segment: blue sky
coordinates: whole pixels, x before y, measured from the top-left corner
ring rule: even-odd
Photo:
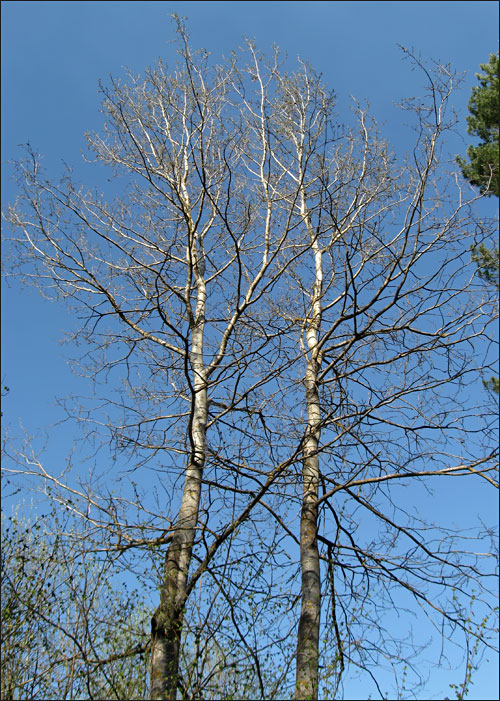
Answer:
[[[339,114],[347,115],[351,95],[368,101],[383,130],[398,150],[405,147],[405,133],[393,102],[419,92],[421,80],[403,59],[398,44],[413,48],[423,56],[451,64],[459,72],[467,72],[462,89],[453,102],[462,119],[450,145],[451,153],[463,152],[469,142],[465,121],[467,102],[479,67],[498,46],[498,4],[494,2],[227,2],[28,2],[2,1],[2,207],[15,197],[15,185],[9,178],[9,161],[20,156],[18,145],[28,141],[40,152],[49,171],[60,172],[61,159],[74,166],[76,176],[89,172],[79,165],[84,144],[83,132],[100,128],[98,80],[122,75],[124,65],[139,73],[159,57],[173,60],[171,12],[187,17],[192,46],[208,48],[216,60],[241,43],[245,37],[253,38],[264,52],[276,43],[293,61],[298,54],[309,61],[337,94]],[[38,294],[12,285],[2,289],[2,382],[12,389],[4,404],[4,418],[15,436],[20,421],[29,433],[37,435],[63,417],[55,398],[85,391],[85,382],[74,376],[65,360],[72,348],[59,345],[63,334],[79,322],[61,308],[40,298]],[[478,671],[469,699],[496,699],[497,683],[493,663]],[[65,427],[52,430],[48,450],[52,460],[63,458],[72,441]]]

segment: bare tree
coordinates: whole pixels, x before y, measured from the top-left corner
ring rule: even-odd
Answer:
[[[479,573],[493,573],[486,562],[480,566],[477,553],[463,551],[460,534],[443,533],[434,547],[430,538],[421,535],[431,525],[409,513],[383,487],[397,481],[408,483],[434,477],[474,476],[496,487],[496,443],[488,441],[493,419],[488,407],[468,404],[467,377],[478,375],[473,353],[480,343],[490,344],[486,307],[494,301],[478,289],[470,272],[463,276],[465,244],[472,228],[486,228],[474,219],[472,198],[439,167],[439,141],[452,124],[446,117],[447,106],[456,78],[446,66],[436,65],[432,73],[415,56],[409,56],[427,80],[427,101],[404,106],[416,115],[413,158],[399,167],[362,107],[356,106],[358,129],[335,139],[333,101],[310,68],[281,81],[282,127],[288,138],[287,176],[300,190],[294,206],[310,251],[310,266],[302,257],[290,283],[298,292],[299,306],[282,310],[285,320],[300,322],[298,341],[304,360],[304,418],[290,415],[289,424],[302,420],[303,469],[300,538],[302,589],[297,651],[296,699],[318,698],[321,599],[329,595],[332,609],[326,627],[332,628],[338,684],[348,661],[356,663],[349,649],[354,630],[341,591],[345,586],[348,598],[368,596],[368,589],[377,589],[380,603],[396,584],[443,620],[440,625],[461,628],[466,636],[482,636],[483,620],[472,630],[467,616],[441,603],[465,582],[478,582]],[[380,542],[369,539],[365,546],[355,535],[360,522],[379,521],[384,535]],[[367,622],[355,647],[364,652],[371,647],[386,650],[383,640],[368,644],[363,632],[374,627]],[[341,616],[349,639],[344,641],[340,632]],[[326,565],[322,592],[321,559]],[[488,590],[488,576],[483,577],[481,586]],[[356,664],[367,668],[366,655]],[[485,442],[473,440],[479,430]],[[289,399],[289,407],[302,405]],[[363,593],[357,593],[357,577]]]
[[[22,473],[40,476],[90,529],[93,548],[108,552],[125,567],[161,559],[160,602],[151,623],[151,699],[197,698],[212,694],[230,665],[248,670],[251,693],[270,699],[290,690],[290,671],[295,657],[295,698],[317,698],[321,684],[335,697],[348,664],[371,672],[385,654],[396,667],[411,655],[383,629],[383,615],[403,591],[451,626],[485,640],[484,630],[468,628],[447,597],[458,586],[466,599],[471,581],[486,589],[488,569],[479,555],[467,555],[458,534],[422,533],[431,526],[394,497],[394,484],[421,484],[430,477],[475,476],[492,485],[494,464],[488,416],[468,399],[465,382],[488,364],[490,300],[463,268],[471,227],[487,237],[486,223],[474,220],[474,202],[439,166],[438,142],[446,127],[445,110],[454,78],[449,70],[439,65],[434,76],[421,64],[430,92],[412,111],[417,116],[414,154],[402,165],[391,154],[363,108],[356,106],[356,128],[337,127],[333,97],[306,63],[290,76],[281,68],[277,51],[269,62],[248,42],[246,64],[236,58],[212,68],[206,53],[193,54],[179,21],[180,62],[172,71],[160,64],[144,76],[102,86],[105,132],[87,137],[96,162],[113,169],[109,197],[74,186],[70,172],[57,185],[46,178],[33,151],[18,167],[21,195],[5,216],[15,230],[13,271],[51,296],[67,298],[87,319],[76,340],[83,342],[89,372],[112,380],[120,371],[124,390],[80,411],[80,420],[112,439],[117,456],[129,455],[135,475],[153,467],[160,477],[157,495],[140,479],[119,496],[95,478],[78,487],[67,475],[56,475],[26,451],[17,458]],[[256,639],[256,618],[266,610],[284,623],[279,633],[264,629]],[[241,574],[247,561],[261,609],[249,611],[249,584]],[[192,598],[206,580],[212,582],[204,606],[193,607]],[[280,655],[281,672],[267,675],[263,655]],[[291,656],[288,640],[298,622],[297,648]],[[322,601],[329,599],[332,611],[321,626]],[[320,660],[326,653],[328,680],[320,679]],[[373,612],[366,606],[370,588],[378,593]],[[477,347],[486,354],[484,363],[472,359]],[[127,175],[127,187],[117,195],[121,175]],[[226,613],[216,621],[216,600]],[[286,551],[300,548],[299,563]],[[291,583],[300,571],[300,592]],[[335,652],[321,650],[322,638]]]
[[[192,57],[183,27],[179,24],[181,64],[169,74],[161,64],[142,80],[129,76],[131,84],[102,88],[107,119],[104,136],[88,136],[96,160],[131,176],[126,199],[116,197],[111,207],[101,195],[73,186],[69,174],[58,185],[46,180],[33,151],[19,168],[24,194],[6,217],[20,231],[18,260],[25,278],[40,284],[45,293],[65,296],[88,316],[80,338],[97,349],[92,361],[100,372],[109,373],[120,364],[125,367],[128,390],[137,408],[121,399],[124,423],[108,418],[116,443],[145,451],[170,453],[175,472],[177,455],[185,455],[184,486],[176,518],[168,516],[164,536],[155,544],[168,542],[159,607],[152,618],[151,698],[175,698],[178,684],[179,650],[186,599],[199,574],[187,582],[196,529],[204,528],[199,511],[207,449],[207,429],[222,424],[240,434],[241,416],[257,410],[248,403],[263,396],[262,386],[280,373],[276,364],[264,376],[248,372],[252,362],[266,353],[265,345],[282,330],[263,327],[259,319],[259,300],[278,280],[287,263],[288,241],[293,220],[278,188],[283,167],[274,167],[263,104],[244,99],[245,78],[232,64],[209,69],[206,56]],[[116,502],[98,499],[93,485],[81,498],[102,513],[98,522],[117,538],[117,549],[145,546],[144,532],[136,533],[116,515]],[[251,512],[252,508],[280,472],[265,467],[256,473],[259,493],[243,492],[246,502],[208,548],[207,558]],[[221,461],[221,450],[210,449],[214,460],[234,474],[239,468],[237,454]],[[147,368],[148,378],[141,388],[141,365]],[[277,69],[275,65],[269,69],[269,82]],[[239,97],[243,108],[233,106]],[[88,519],[88,508],[79,512]]]

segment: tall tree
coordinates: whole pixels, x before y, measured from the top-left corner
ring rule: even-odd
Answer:
[[[299,699],[338,694],[346,667],[357,667],[373,677],[383,658],[412,665],[412,651],[383,627],[386,612],[412,598],[445,627],[487,640],[487,632],[467,621],[454,596],[458,586],[461,606],[472,594],[468,589],[474,580],[488,599],[489,558],[467,551],[467,541],[398,498],[397,486],[411,484],[416,495],[422,482],[459,476],[495,485],[492,417],[469,397],[465,381],[482,370],[471,358],[477,345],[488,342],[488,297],[474,289],[464,252],[468,249],[475,198],[465,202],[439,169],[438,144],[446,129],[445,111],[455,78],[446,67],[418,65],[428,80],[428,100],[403,105],[413,113],[417,132],[412,157],[401,164],[392,156],[365,109],[357,105],[355,127],[338,127],[333,96],[306,63],[290,74],[280,64],[278,51],[268,61],[248,42],[244,61],[238,55],[215,67],[204,52],[192,53],[183,25],[178,23],[180,64],[169,70],[161,63],[144,75],[104,87],[105,134],[88,137],[95,159],[129,180],[118,196],[119,179],[111,181],[109,197],[73,185],[70,172],[57,184],[46,178],[33,151],[18,167],[21,194],[6,216],[14,230],[12,270],[50,294],[70,300],[87,319],[80,333],[93,374],[113,378],[120,370],[125,391],[105,396],[106,416],[98,406],[82,409],[81,420],[106,427],[121,460],[127,453],[141,478],[151,466],[159,480],[157,497],[146,478],[120,484],[120,494],[94,477],[82,487],[56,476],[25,451],[16,458],[28,476],[39,475],[90,527],[88,546],[104,549],[125,565],[162,560],[158,604],[151,625],[151,699],[197,698],[210,687],[211,672],[191,661],[206,640],[204,663],[215,672],[222,657],[248,671],[252,693],[268,699],[294,694]],[[266,655],[281,661],[279,674],[267,674]],[[192,604],[195,593],[208,596],[200,608]],[[297,628],[293,655],[288,640]],[[221,601],[225,616],[212,615]],[[258,627],[258,617],[273,623]]]
[[[359,572],[360,592],[350,579],[349,594],[364,599],[362,579],[374,592],[385,580],[406,588],[433,609],[432,571],[439,571],[444,581],[458,581],[467,565],[473,573],[473,559],[456,562],[454,552],[435,551],[418,535],[418,524],[379,487],[392,480],[410,483],[429,477],[458,475],[462,467],[450,464],[446,453],[462,454],[448,426],[460,424],[465,435],[474,429],[475,417],[463,411],[459,388],[468,371],[455,355],[481,317],[480,299],[466,292],[459,316],[454,310],[460,264],[455,255],[445,254],[445,245],[453,249],[468,228],[459,198],[445,197],[435,204],[441,181],[436,157],[438,144],[448,126],[445,116],[454,78],[445,67],[436,66],[433,75],[415,58],[411,57],[427,77],[432,106],[415,105],[417,139],[411,166],[398,167],[364,110],[358,109],[358,128],[334,139],[332,103],[310,70],[282,82],[284,111],[282,123],[290,141],[287,176],[301,187],[295,210],[303,229],[303,240],[309,242],[310,264],[302,260],[289,284],[299,292],[300,307],[288,306],[283,315],[300,320],[300,348],[305,360],[304,384],[303,492],[300,535],[302,592],[298,634],[296,699],[317,698],[318,687],[321,598],[321,559],[327,564],[337,661],[339,680],[346,660],[338,619],[343,606],[339,574]],[[360,507],[364,522],[380,519],[392,536],[386,541],[364,543],[354,516]],[[427,445],[433,456],[433,469],[423,463],[431,426],[441,427],[442,449],[434,436]],[[478,460],[487,473],[494,468],[494,456],[487,453]],[[367,650],[366,632],[361,625],[359,648]],[[453,625],[458,621],[442,610],[443,618]],[[301,402],[289,401],[288,407],[301,406]],[[387,498],[394,512],[389,518]],[[333,539],[319,533],[337,533]],[[301,421],[296,414],[288,422]],[[407,537],[409,550],[401,546]]]
[[[479,145],[471,145],[467,148],[468,162],[461,157],[457,157],[464,176],[471,183],[479,188],[483,194],[499,196],[500,177],[499,166],[499,57],[498,53],[490,55],[489,62],[480,66],[484,73],[475,74],[480,84],[472,88],[471,97],[469,101],[468,133],[480,140]]]
[[[240,417],[260,409],[264,386],[280,374],[279,364],[267,365],[263,373],[248,372],[267,354],[266,343],[281,334],[279,324],[271,328],[260,322],[259,302],[266,291],[276,286],[289,258],[298,255],[289,244],[295,194],[286,190],[292,204],[286,205],[279,187],[284,168],[275,161],[274,136],[268,132],[264,83],[256,97],[246,98],[247,83],[255,76],[237,70],[234,60],[221,67],[209,68],[207,55],[191,53],[183,25],[178,22],[181,62],[175,71],[167,73],[162,63],[141,81],[130,76],[129,86],[115,82],[104,88],[105,134],[89,136],[89,145],[97,160],[132,178],[126,197],[108,205],[102,196],[73,186],[69,175],[56,185],[46,179],[33,152],[18,166],[25,194],[7,216],[15,228],[25,233],[16,243],[28,256],[16,254],[16,263],[46,290],[44,279],[52,278],[48,289],[67,297],[87,314],[88,323],[82,329],[81,338],[96,348],[95,367],[107,373],[122,362],[130,397],[119,402],[126,420],[107,419],[118,449],[125,445],[156,455],[160,450],[172,457],[165,460],[176,480],[178,455],[185,455],[184,485],[177,514],[164,516],[162,545],[168,542],[158,608],[152,617],[151,698],[175,698],[179,681],[179,655],[186,599],[204,568],[187,581],[196,531],[206,546],[205,515],[200,513],[203,477],[207,459],[207,428],[214,434],[225,425],[224,443],[232,431],[243,436]],[[207,558],[251,512],[251,508],[280,473],[266,467],[257,474],[258,491],[255,497],[246,489],[239,516],[234,514],[208,548]],[[241,448],[223,461],[224,449],[211,445],[213,467],[235,473],[246,460]],[[145,546],[143,529],[134,537],[114,516],[105,527],[129,548]],[[266,82],[272,81],[277,68],[270,66]],[[141,365],[150,369],[143,385]],[[261,61],[251,48],[253,63]],[[103,363],[102,351],[109,353]]]
[[[468,164],[463,158],[457,157],[464,176],[470,183],[478,187],[483,194],[499,196],[500,177],[499,160],[499,125],[500,103],[499,68],[499,54],[490,54],[489,62],[480,66],[484,73],[475,74],[481,85],[473,87],[469,102],[468,133],[480,139],[479,145],[470,145],[467,150],[469,160]],[[477,263],[479,276],[488,283],[498,287],[499,265],[499,251],[498,244],[489,247],[483,243],[472,247],[472,258]],[[486,387],[499,394],[499,377],[493,376],[484,383]]]

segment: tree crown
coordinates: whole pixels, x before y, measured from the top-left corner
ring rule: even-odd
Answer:
[[[482,142],[477,146],[469,146],[466,152],[471,162],[467,163],[462,157],[457,159],[462,169],[463,175],[472,184],[478,187],[483,194],[499,196],[499,85],[498,54],[491,54],[488,64],[481,64],[481,69],[485,72],[476,74],[480,84],[473,88],[469,102],[469,116],[467,117],[468,133],[479,138]]]

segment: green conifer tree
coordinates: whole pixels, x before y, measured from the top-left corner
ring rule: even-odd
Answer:
[[[467,150],[469,162],[459,156],[457,158],[465,178],[480,189],[481,193],[499,196],[499,58],[498,54],[490,54],[489,63],[480,66],[484,73],[476,74],[480,84],[473,87],[468,107],[470,115],[467,117],[468,133],[480,139],[478,146],[470,145]]]
[[[476,74],[480,84],[473,88],[469,102],[468,133],[479,138],[481,142],[476,146],[470,145],[466,151],[470,161],[456,157],[464,176],[470,183],[478,187],[482,194],[499,196],[499,53],[490,55],[489,63],[479,65],[484,72]],[[483,244],[472,248],[472,260],[477,264],[479,276],[488,283],[498,287],[499,275],[499,251],[498,244],[491,249]],[[499,378],[494,376],[484,382],[485,387],[499,395]]]

